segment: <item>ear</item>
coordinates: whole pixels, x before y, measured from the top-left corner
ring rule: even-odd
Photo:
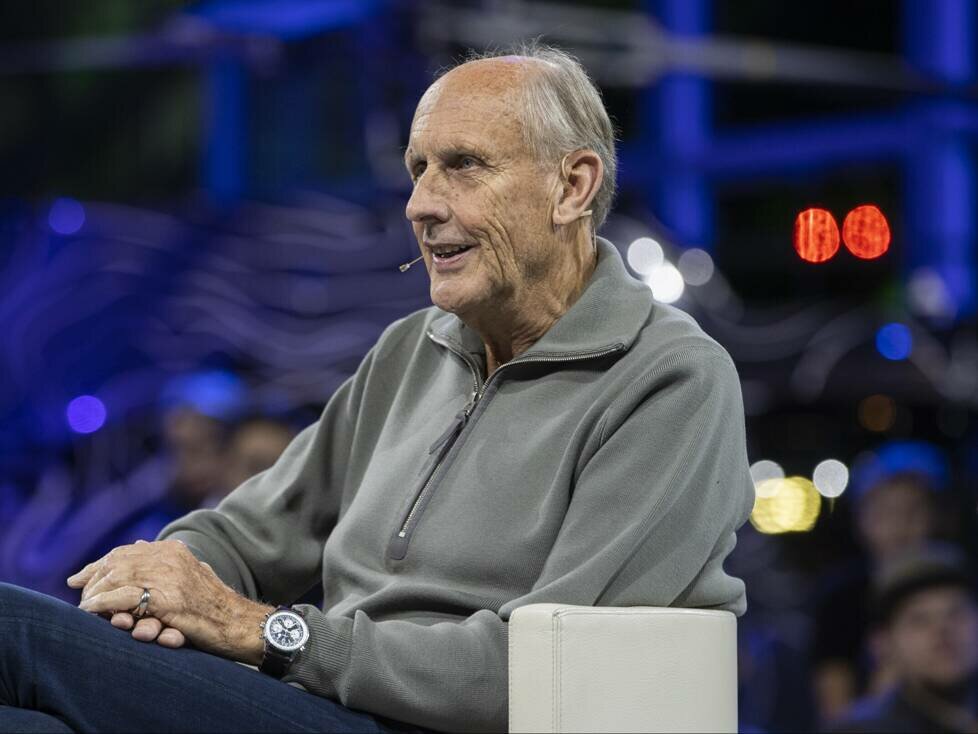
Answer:
[[[604,171],[600,157],[594,151],[584,149],[568,154],[562,161],[561,179],[562,185],[559,189],[558,197],[553,210],[553,225],[558,226],[567,224],[590,215],[590,205],[602,183]]]

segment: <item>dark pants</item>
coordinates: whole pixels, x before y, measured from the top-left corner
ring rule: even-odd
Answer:
[[[0,732],[287,732],[384,732],[409,730],[405,725],[357,711],[276,680],[243,665],[190,648],[173,649],[134,640],[128,632],[114,628],[106,620],[39,593],[0,583]]]

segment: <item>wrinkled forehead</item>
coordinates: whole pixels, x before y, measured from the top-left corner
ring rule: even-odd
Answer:
[[[483,147],[512,149],[524,147],[522,125],[523,81],[526,71],[524,64],[506,59],[492,59],[467,63],[451,71],[431,85],[419,101],[412,124],[409,150],[418,150],[433,145],[454,144],[456,139],[479,143]]]

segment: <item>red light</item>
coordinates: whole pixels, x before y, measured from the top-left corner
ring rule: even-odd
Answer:
[[[873,205],[863,205],[853,209],[846,217],[843,224],[842,234],[845,245],[855,256],[864,259],[871,259],[879,257],[887,251],[891,237],[889,226],[887,221],[880,209]]]
[[[839,249],[840,239],[838,227],[833,215],[829,211],[819,208],[810,208],[799,213],[795,221],[794,230],[794,248],[802,259],[815,263],[826,261],[832,257]]]

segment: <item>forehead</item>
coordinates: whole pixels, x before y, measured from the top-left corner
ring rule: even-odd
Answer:
[[[499,59],[493,59],[468,63],[456,68],[434,83],[424,94],[417,107],[412,125],[407,156],[422,154],[429,148],[472,146],[484,151],[503,153],[515,152],[524,148],[520,110],[522,99],[522,81],[525,71],[520,64]]]
[[[930,586],[910,593],[898,608],[897,617],[903,619],[915,612],[937,611],[952,605],[973,603],[973,599],[967,590],[957,585],[944,585]]]

